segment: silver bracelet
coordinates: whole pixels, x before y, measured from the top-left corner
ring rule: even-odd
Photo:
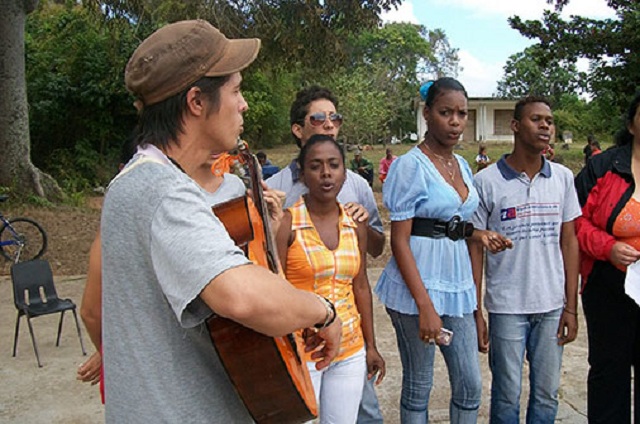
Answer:
[[[326,314],[324,322],[313,325],[317,330],[321,330],[329,326],[334,322],[337,315],[334,304],[327,299],[317,294],[316,295],[323,303],[326,309]]]

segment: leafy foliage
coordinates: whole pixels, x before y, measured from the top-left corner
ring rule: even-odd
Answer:
[[[259,37],[262,41],[262,50],[255,64],[243,73],[243,93],[250,106],[245,116],[245,139],[256,149],[291,142],[288,118],[291,101],[302,86],[316,82],[330,87],[340,96],[341,110],[347,118],[342,134],[352,142],[374,142],[414,130],[415,120],[412,105],[419,83],[425,76],[456,75],[458,63],[457,50],[450,47],[444,32],[410,24],[380,24],[380,12],[399,5],[401,0],[103,0],[95,1],[41,0],[39,8],[28,18],[26,32],[27,75],[33,159],[35,164],[55,177],[70,195],[108,181],[115,170],[122,144],[129,138],[137,119],[132,97],[124,88],[123,69],[138,43],[159,27],[177,20],[199,18],[207,19],[230,38]]]
[[[510,25],[526,37],[539,40],[540,61],[545,66],[555,60],[573,60],[577,57],[584,57],[591,61],[591,73],[587,80],[589,92],[596,98],[601,96],[612,98],[619,108],[624,108],[630,98],[640,85],[640,3],[634,0],[607,0],[607,4],[616,11],[617,19],[607,19],[599,20],[573,16],[566,22],[558,14],[570,0],[547,0],[556,5],[556,11],[546,11],[540,21],[524,21],[516,16],[509,19]]]
[[[44,4],[28,18],[26,46],[27,80],[30,103],[30,116],[31,138],[34,164],[60,178],[80,178],[88,185],[96,183],[95,167],[101,157],[106,157],[114,150],[119,150],[120,145],[128,135],[136,120],[135,110],[131,106],[131,98],[124,87],[122,74],[126,61],[137,44],[132,28],[128,23],[105,19],[91,10],[77,5]]]
[[[554,58],[548,61],[541,61],[544,55],[538,45],[527,48],[522,52],[510,56],[504,68],[504,76],[498,83],[496,94],[501,97],[510,98],[518,98],[532,94],[545,96],[556,104],[560,103],[562,96],[568,93],[577,93],[582,88],[582,83],[586,78],[585,74],[578,72],[574,60],[561,60]]]

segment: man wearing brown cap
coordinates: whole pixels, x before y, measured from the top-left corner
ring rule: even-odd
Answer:
[[[328,301],[295,289],[287,282],[263,268],[251,264],[233,243],[222,224],[211,211],[201,189],[190,176],[213,155],[233,148],[243,129],[243,113],[249,108],[240,91],[241,71],[255,59],[261,43],[256,39],[230,40],[205,21],[184,21],[165,26],[143,41],[131,58],[125,70],[126,87],[136,96],[140,117],[137,155],[109,185],[102,213],[103,339],[106,398],[106,419],[107,423],[165,422],[250,423],[251,418],[231,384],[212,346],[204,321],[214,312],[268,335],[284,335],[300,328],[317,327],[325,345],[318,355],[320,368],[326,366],[337,353],[341,325]]]

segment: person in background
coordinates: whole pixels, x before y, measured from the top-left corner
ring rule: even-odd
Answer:
[[[337,112],[338,100],[329,89],[314,85],[301,90],[297,94],[290,111],[291,132],[299,148],[303,147],[309,137],[315,134],[325,134],[337,139],[343,119],[342,115]],[[363,212],[367,214],[369,222],[367,252],[375,258],[383,252],[385,236],[376,202],[371,189],[361,178],[355,178],[357,174],[347,169],[345,184],[338,196],[338,201],[342,203],[349,214],[360,222],[363,218]],[[299,180],[299,168],[296,158],[289,165],[267,180],[268,186],[286,193],[284,208],[292,206],[307,190],[306,186]]]
[[[583,214],[575,223],[581,255],[580,271],[582,278],[582,303],[587,326],[589,369],[587,383],[587,415],[590,423],[631,423],[631,410],[633,409],[633,422],[640,424],[640,306],[625,293],[625,280],[628,267],[640,260],[640,174],[637,170],[640,162],[640,91],[632,99],[625,117],[624,128],[617,134],[615,147],[591,158],[574,180]],[[633,405],[631,401],[632,370],[633,374]]]
[[[267,157],[266,153],[260,151],[255,154],[262,168],[262,175],[265,180],[276,174],[281,169],[277,166],[272,164],[270,160]]]
[[[372,378],[377,375],[376,383],[381,383],[385,373],[385,364],[375,345],[371,292],[366,271],[366,223],[357,224],[336,200],[345,179],[345,161],[341,147],[328,135],[319,134],[311,137],[301,150],[299,158],[301,180],[310,190],[297,203],[286,211],[277,238],[278,251],[287,280],[300,289],[311,291],[332,301],[343,324],[342,341],[339,354],[329,367],[321,371],[315,370],[313,361],[308,363],[320,410],[319,415],[320,423],[355,423],[362,394],[365,376]]]
[[[585,167],[588,162],[588,161],[592,154],[592,148],[591,144],[596,140],[595,136],[593,134],[589,134],[587,137],[587,144],[583,149],[583,150],[585,165]]]
[[[602,151],[599,142],[598,142],[594,140],[591,144],[590,146],[591,148],[591,157],[592,157],[598,154],[602,153]]]
[[[302,148],[310,137],[316,134],[325,134],[337,139],[344,117],[336,111],[339,105],[338,99],[329,89],[313,85],[299,91],[290,109],[290,122],[292,135],[298,147]],[[376,201],[370,186],[355,173],[347,169],[344,183],[336,199],[343,205],[346,212],[357,222],[365,221],[368,214],[367,241],[367,252],[375,258],[382,254],[385,242],[385,236]],[[286,193],[284,208],[290,208],[308,189],[300,179],[300,171],[296,157],[289,165],[266,181],[269,187]],[[358,417],[358,423],[381,424],[383,420],[374,386],[375,376],[365,385]]]
[[[453,150],[463,132],[468,118],[467,94],[463,86],[454,78],[442,78],[422,86],[421,94],[426,103],[423,112],[428,128],[424,141],[393,162],[383,187],[383,200],[390,213],[392,257],[385,267],[376,286],[375,291],[390,317],[395,330],[402,367],[402,390],[400,400],[400,419],[402,424],[426,423],[429,419],[429,400],[433,382],[435,350],[438,344],[446,363],[451,386],[450,423],[476,423],[481,399],[482,384],[476,342],[476,329],[473,313],[476,309],[477,298],[466,239],[472,239],[493,251],[499,251],[509,247],[509,241],[495,232],[475,231],[468,222],[478,205],[478,197],[473,184],[473,174],[467,162]],[[454,331],[449,345],[441,335],[444,329]]]
[[[473,272],[480,303],[483,277],[486,281],[485,306],[489,314],[488,330],[480,305],[475,315],[478,332],[478,347],[481,352],[489,351],[489,363],[492,374],[490,423],[519,423],[523,365],[525,357],[529,364],[530,392],[526,417],[526,423],[554,423],[557,413],[563,346],[576,339],[578,328],[577,314],[578,248],[573,221],[581,214],[571,172],[568,168],[548,160],[541,153],[552,137],[554,121],[549,103],[545,98],[531,96],[516,102],[511,128],[514,134],[514,150],[474,177],[480,201],[472,223],[477,228],[500,232],[514,240],[513,249],[486,257],[486,269],[481,246],[470,245]]]
[[[202,422],[249,423],[253,420],[236,392],[216,354],[205,326],[206,319],[215,313],[269,336],[284,335],[301,328],[318,327],[315,341],[308,340],[307,349],[321,348],[313,353],[319,369],[327,367],[338,352],[342,325],[330,301],[292,287],[286,280],[250,262],[233,242],[221,221],[216,217],[194,177],[213,156],[234,148],[243,129],[243,113],[249,108],[241,93],[241,72],[256,58],[261,42],[256,39],[230,40],[204,20],[176,22],[160,28],[138,46],[126,66],[124,79],[128,90],[137,98],[139,117],[138,153],[111,183],[105,197],[101,218],[102,340],[105,382],[105,422],[110,423],[148,422],[150,416],[157,422]],[[315,344],[321,338],[322,347]]]
[[[373,182],[373,163],[367,159],[363,157],[361,148],[357,148],[354,153],[354,158],[350,162],[350,169],[359,175],[366,180],[370,187],[372,186]]]
[[[487,154],[487,149],[486,145],[482,144],[480,144],[478,150],[478,154],[475,159],[476,165],[477,166],[476,171],[477,172],[487,167],[490,163],[490,159],[488,155]]]
[[[553,161],[555,157],[555,152],[552,144],[547,144],[544,148],[541,153],[548,161]]]
[[[385,155],[380,161],[379,166],[379,178],[382,184],[385,181],[390,167],[393,162],[397,159],[397,156],[393,155],[391,148],[387,148]]]

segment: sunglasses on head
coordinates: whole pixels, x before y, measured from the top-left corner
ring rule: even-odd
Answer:
[[[331,121],[333,125],[337,127],[341,126],[343,120],[343,116],[338,113],[332,113],[328,114],[328,116],[326,112],[318,112],[310,115],[309,118],[310,124],[315,127],[323,125],[328,118]]]

